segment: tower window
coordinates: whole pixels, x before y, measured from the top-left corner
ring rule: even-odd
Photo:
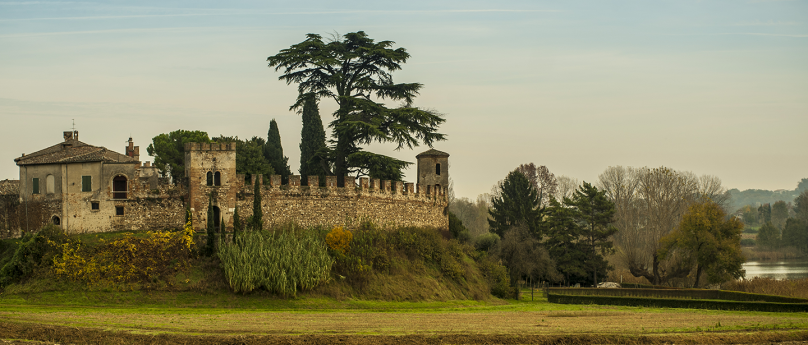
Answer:
[[[217,171],[214,175],[214,185],[217,186],[221,186],[221,173]]]
[[[440,175],[441,173],[441,167],[440,163],[437,163],[436,166],[436,175]]]
[[[207,174],[207,186],[212,186],[213,184],[213,173],[210,171],[208,171]]]
[[[92,210],[96,211],[100,209],[100,203],[98,202],[91,202],[91,210]]]

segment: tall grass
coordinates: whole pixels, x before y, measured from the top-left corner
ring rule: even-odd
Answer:
[[[773,295],[801,298],[808,298],[808,278],[796,280],[778,280],[771,278],[764,278],[756,277],[749,280],[738,280],[722,284],[721,289],[726,290]]]
[[[245,293],[260,288],[283,295],[294,296],[298,290],[309,290],[328,280],[334,260],[328,255],[328,250],[318,230],[297,231],[290,227],[274,231],[266,230],[240,232],[232,242],[221,243],[218,254],[226,279],[233,291]]]

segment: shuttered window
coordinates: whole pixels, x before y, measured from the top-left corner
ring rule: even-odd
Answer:
[[[82,192],[90,192],[92,191],[91,180],[92,182],[91,176],[82,176]]]
[[[33,189],[32,190],[32,194],[40,194],[39,178],[33,178],[32,181],[32,185]]]

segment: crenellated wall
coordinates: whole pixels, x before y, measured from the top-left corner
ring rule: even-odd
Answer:
[[[300,186],[300,176],[289,176],[289,185],[280,185],[280,175],[272,175],[268,185],[262,185],[262,203],[264,226],[270,227],[291,223],[295,223],[305,227],[322,225],[329,226],[341,225],[350,228],[358,227],[362,222],[368,221],[383,227],[416,226],[432,227],[440,229],[448,229],[447,201],[444,189],[427,195],[426,188],[417,188],[411,183],[404,183],[396,181],[384,181],[361,178],[357,187],[336,187],[336,176],[326,176],[326,187],[319,187],[318,176],[309,176],[310,185],[318,187]],[[237,204],[240,216],[243,220],[251,216],[254,196],[254,187],[244,184],[237,195]],[[346,177],[346,185],[350,186],[355,185],[352,177]],[[228,226],[232,226],[232,221],[228,221]]]

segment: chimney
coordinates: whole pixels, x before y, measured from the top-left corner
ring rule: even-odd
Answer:
[[[135,160],[139,160],[139,146],[134,146],[133,141],[134,140],[130,137],[128,142],[128,146],[125,149],[126,155],[135,159]]]
[[[78,140],[79,138],[79,132],[76,130],[74,130],[73,133],[73,138],[74,140]]]
[[[73,139],[73,132],[71,131],[63,131],[64,141],[68,141],[72,139]]]

